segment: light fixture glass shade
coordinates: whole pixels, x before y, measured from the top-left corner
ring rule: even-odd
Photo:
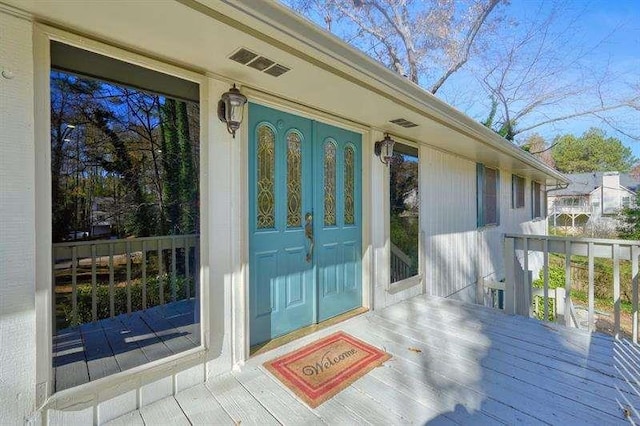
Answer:
[[[234,84],[230,90],[222,95],[219,108],[219,117],[222,121],[226,122],[228,131],[235,137],[235,133],[239,128],[242,122],[244,106],[247,102],[247,98],[241,94]]]
[[[376,142],[375,152],[379,157],[381,162],[386,165],[390,165],[389,164],[393,156],[393,150],[395,142],[387,133],[383,140]]]

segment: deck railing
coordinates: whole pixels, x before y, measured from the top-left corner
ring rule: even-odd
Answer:
[[[506,234],[504,242],[505,291],[505,311],[512,314],[534,316],[534,299],[537,295],[543,299],[541,318],[547,322],[550,318],[550,300],[556,300],[553,304],[555,318],[561,320],[566,326],[579,327],[574,305],[571,298],[571,292],[573,288],[572,275],[572,256],[581,256],[587,259],[588,271],[587,301],[588,305],[587,326],[590,331],[595,331],[595,293],[596,277],[594,264],[596,259],[612,259],[612,288],[606,289],[613,299],[614,334],[617,338],[621,332],[621,261],[631,261],[631,282],[627,283],[632,290],[631,305],[631,333],[634,343],[638,338],[638,279],[640,248],[640,241],[557,237],[553,236]],[[549,256],[553,253],[564,255],[564,292],[557,292],[549,287],[550,279],[549,275],[550,267]],[[531,280],[531,273],[523,273],[530,270],[530,258],[532,253],[540,253],[542,257],[542,288],[533,288]]]
[[[397,282],[411,276],[412,259],[399,248],[395,244],[391,243],[390,270],[391,268],[391,282]]]
[[[80,285],[91,286],[91,321],[98,321],[99,286],[108,286],[108,316],[113,317],[122,312],[116,312],[116,286],[125,287],[126,295],[126,311],[129,315],[132,311],[132,284],[134,280],[132,270],[135,264],[137,270],[136,285],[140,286],[141,298],[139,305],[143,310],[149,307],[148,296],[149,284],[153,279],[155,288],[154,300],[162,304],[169,300],[174,301],[193,297],[191,284],[177,286],[178,278],[195,281],[198,258],[199,235],[175,235],[152,237],[57,243],[53,244],[53,282],[56,287],[71,287],[71,318],[79,318],[78,289]],[[182,288],[182,294],[178,294],[178,287]],[[169,294],[165,294],[165,287],[168,287]]]

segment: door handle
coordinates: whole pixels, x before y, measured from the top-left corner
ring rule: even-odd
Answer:
[[[307,263],[312,261],[314,245],[313,224],[313,216],[311,212],[307,212],[305,216],[305,222],[306,220],[305,229],[305,236],[309,241],[309,249],[306,256]]]

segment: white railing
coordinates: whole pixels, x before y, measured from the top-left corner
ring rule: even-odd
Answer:
[[[592,214],[593,208],[588,204],[583,205],[571,206],[558,205],[558,206],[554,205],[551,209],[551,213],[562,214],[560,213],[575,214]]]
[[[108,285],[109,310],[109,318],[118,314],[115,308],[116,277],[123,279],[126,290],[126,310],[129,315],[132,311],[132,266],[136,264],[140,276],[136,280],[141,287],[141,309],[148,308],[147,297],[149,280],[153,277],[148,275],[149,258],[154,257],[153,278],[157,288],[159,303],[163,304],[168,300],[174,301],[193,297],[190,284],[184,285],[184,294],[177,294],[177,281],[179,270],[182,277],[195,279],[198,260],[199,235],[175,235],[152,237],[57,243],[53,244],[53,272],[54,286],[71,286],[71,318],[78,318],[78,287],[83,284],[91,286],[91,321],[98,321],[98,287]],[[170,295],[164,292],[164,280],[169,280]],[[108,284],[103,280],[98,278],[108,276]]]
[[[411,276],[412,259],[399,248],[395,244],[391,243],[391,254],[390,258],[391,276],[391,282],[397,282],[405,279]]]
[[[631,261],[631,280],[630,284],[632,291],[632,328],[631,332],[634,343],[638,338],[638,279],[640,248],[640,241],[557,237],[553,236],[506,234],[504,241],[505,292],[505,312],[532,317],[534,297],[541,296],[543,300],[542,320],[548,321],[550,317],[550,300],[556,299],[554,305],[556,318],[561,318],[564,324],[571,327],[579,326],[571,298],[572,282],[572,256],[582,256],[588,258],[588,287],[587,291],[588,307],[587,321],[589,331],[595,331],[595,259],[612,259],[612,270],[613,280],[611,292],[613,300],[614,336],[619,337],[621,329],[621,284],[620,261]],[[564,255],[564,294],[558,293],[551,294],[549,286],[549,256],[552,253]],[[531,276],[528,272],[531,253],[542,253],[542,273],[543,287],[539,289],[532,287]]]

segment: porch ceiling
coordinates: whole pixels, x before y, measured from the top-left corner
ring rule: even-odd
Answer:
[[[71,0],[1,0],[33,16],[35,20],[66,29],[201,73],[225,78],[268,94],[273,94],[291,101],[420,143],[424,143],[474,161],[480,162],[551,184],[565,181],[564,177],[499,137],[473,120],[424,91],[409,81],[400,77],[274,2],[258,2],[251,0],[180,0],[173,2],[118,2],[98,1],[82,6]],[[242,46],[291,68],[289,72],[276,78],[230,60],[228,56]],[[403,118],[416,123],[418,127],[406,129],[388,122],[397,118]]]

